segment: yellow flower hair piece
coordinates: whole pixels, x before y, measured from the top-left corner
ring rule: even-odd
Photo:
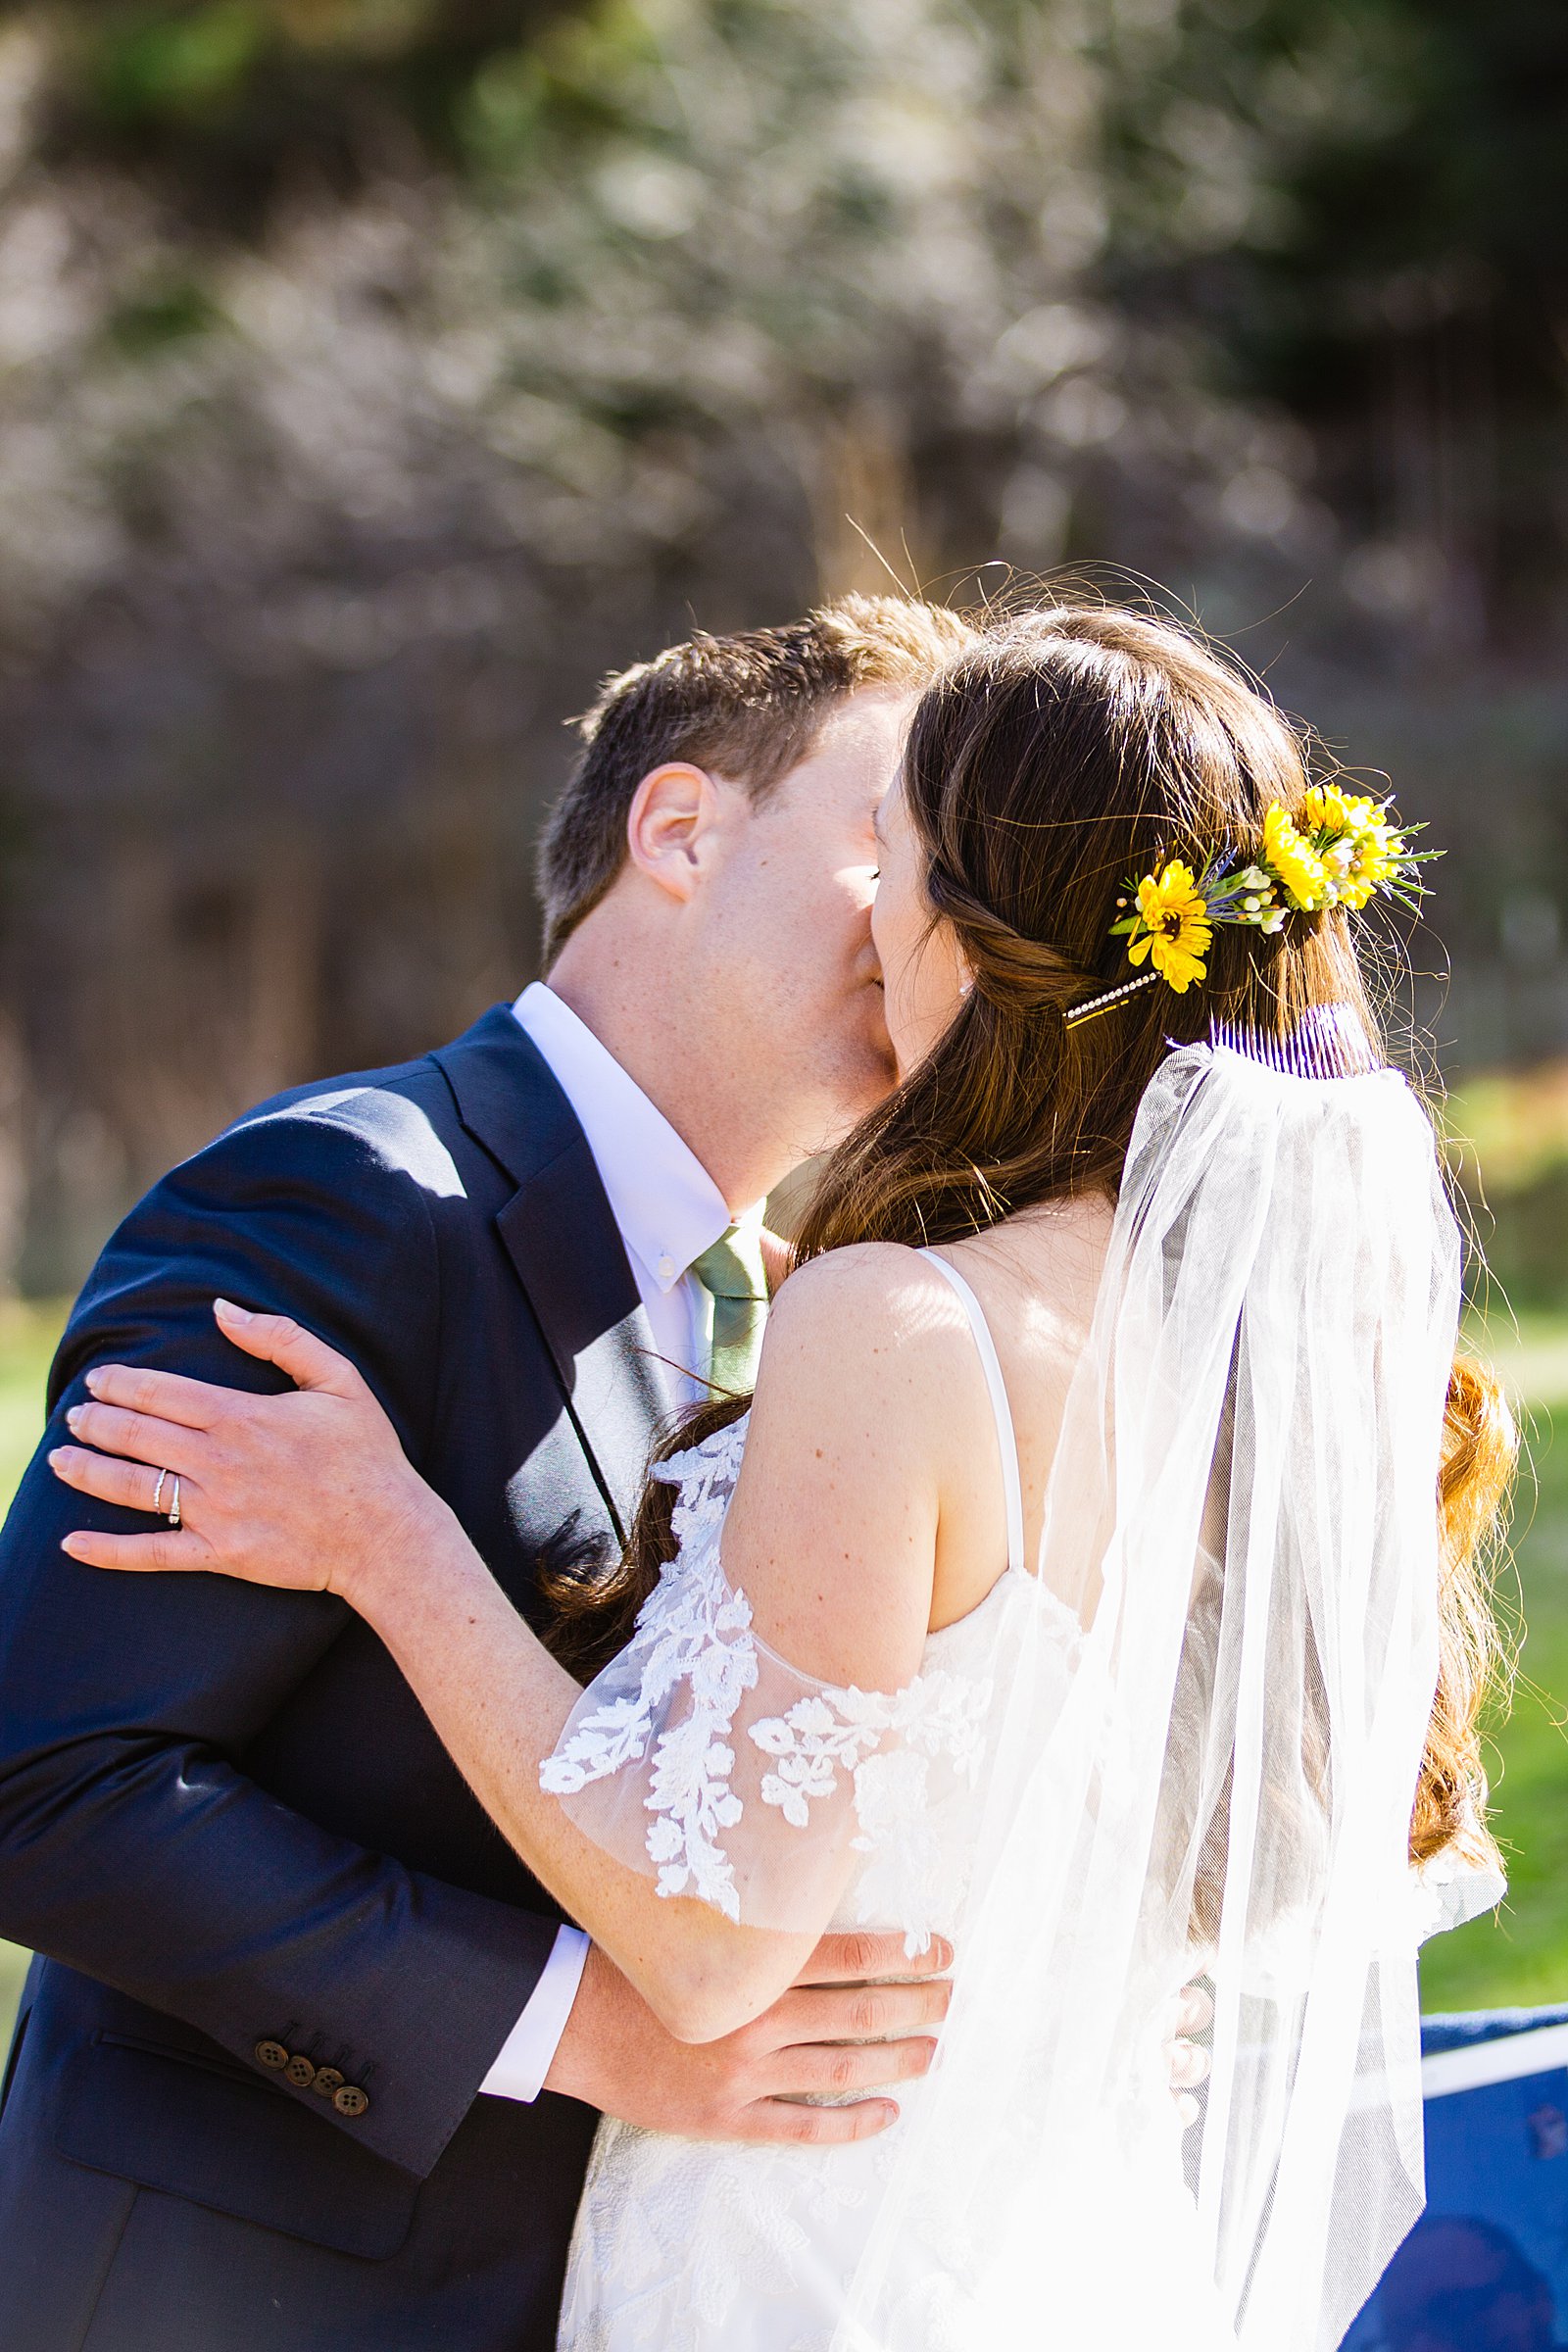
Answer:
[[[1348,796],[1334,786],[1316,787],[1305,798],[1302,810],[1308,825],[1328,842],[1326,859],[1333,896],[1330,902],[1358,912],[1376,893],[1397,877],[1399,867],[1409,857],[1404,837],[1389,820],[1387,806],[1364,796]]]
[[[1265,814],[1262,852],[1258,863],[1279,880],[1294,911],[1314,911],[1322,903],[1328,876],[1324,861],[1297,827],[1282,805],[1274,803]]]
[[[1261,843],[1253,855],[1213,854],[1198,868],[1178,856],[1162,858],[1148,874],[1128,881],[1111,936],[1126,937],[1129,962],[1149,969],[1068,1011],[1068,1026],[1104,1010],[1159,978],[1177,995],[1204,982],[1213,928],[1224,923],[1276,934],[1292,915],[1320,915],[1336,907],[1357,913],[1379,895],[1414,910],[1424,895],[1416,869],[1435,853],[1411,851],[1387,803],[1348,793],[1335,783],[1309,788],[1296,816],[1276,802],[1265,812]]]
[[[1193,982],[1202,983],[1207,969],[1203,960],[1213,933],[1207,906],[1190,866],[1172,858],[1157,875],[1146,876],[1137,886],[1138,927],[1129,942],[1129,957],[1136,965],[1150,957],[1156,972],[1176,994],[1183,994]]]

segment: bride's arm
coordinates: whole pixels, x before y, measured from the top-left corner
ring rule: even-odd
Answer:
[[[256,1582],[337,1591],[363,1614],[389,1648],[479,1799],[539,1877],[625,1973],[672,2032],[693,2041],[717,2037],[764,2010],[793,1980],[830,1916],[832,1888],[822,1896],[822,1915],[788,1936],[735,1926],[705,1902],[666,1897],[577,1831],[538,1778],[580,1690],[517,1616],[447,1507],[412,1471],[375,1400],[345,1359],[283,1320],[220,1309],[220,1322],[240,1347],[277,1363],[300,1385],[296,1395],[258,1398],[157,1373],[104,1368],[73,1431],[101,1451],[61,1448],[56,1472],[81,1492],[146,1510],[159,1467],[181,1475],[181,1531],[129,1538],[87,1532],[67,1540],[74,1556],[100,1567],[218,1570]],[[916,1672],[929,1617],[944,1461],[953,1444],[953,1409],[921,1341],[919,1313],[888,1271],[904,1253],[858,1250],[804,1269],[783,1291],[768,1333],[745,1462],[723,1535],[726,1576],[750,1596],[759,1633],[803,1672],[867,1690],[896,1690]]]

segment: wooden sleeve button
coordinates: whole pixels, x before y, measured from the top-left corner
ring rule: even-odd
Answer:
[[[271,2071],[281,2071],[289,2066],[290,2054],[284,2045],[275,2039],[269,2037],[261,2040],[255,2045],[254,2056],[260,2065]]]
[[[324,2098],[331,2099],[344,2082],[343,2073],[333,2067],[328,2066],[318,2069],[311,2086],[314,2091]]]
[[[361,2117],[368,2111],[369,2104],[368,2096],[362,2087],[351,2083],[345,2083],[333,2093],[332,2103],[336,2111],[347,2120],[355,2120]]]
[[[300,2089],[309,2089],[315,2082],[317,2070],[308,2057],[297,2053],[289,2058],[283,2071],[287,2080]]]

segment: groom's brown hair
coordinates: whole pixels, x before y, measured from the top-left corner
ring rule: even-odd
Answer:
[[[610,679],[576,725],[584,747],[541,839],[538,871],[547,968],[569,934],[610,890],[627,859],[627,816],[642,777],[667,761],[687,760],[742,785],[760,800],[809,755],[828,711],[856,691],[877,686],[923,687],[944,663],[975,642],[975,629],[956,612],[902,597],[850,594],[782,626],[717,635],[701,633]]]

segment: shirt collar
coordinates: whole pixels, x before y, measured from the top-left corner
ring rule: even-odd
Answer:
[[[616,1223],[628,1250],[659,1290],[668,1292],[697,1257],[724,1233],[732,1221],[722,1194],[682,1138],[588,1026],[546,985],[535,981],[517,999],[514,1013],[548,1064],[581,1125]],[[760,1202],[744,1220],[761,1217]]]

